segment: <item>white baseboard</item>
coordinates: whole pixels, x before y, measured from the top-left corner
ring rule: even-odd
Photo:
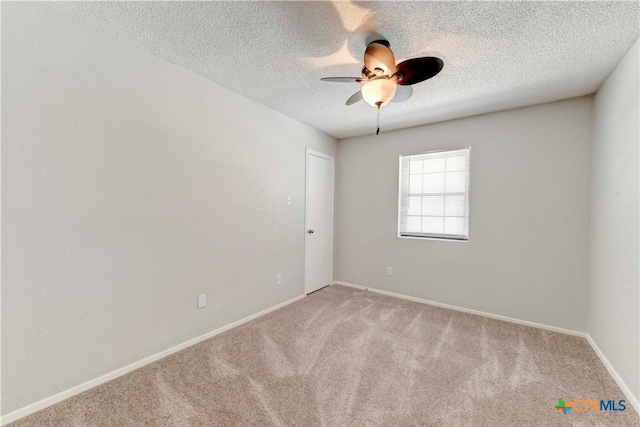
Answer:
[[[222,327],[192,339],[123,367],[104,375],[31,404],[0,417],[0,425],[5,425],[50,406],[123,375],[191,346],[248,322],[299,300],[307,295],[301,295],[296,297]]]
[[[345,286],[368,291],[384,295],[412,301],[440,307],[462,312],[478,315],[490,318],[528,326],[552,331],[564,334],[587,338],[585,333],[557,327],[509,317],[490,313],[461,307],[410,296],[405,295],[349,283],[334,280],[333,284]]]
[[[586,333],[579,332],[552,326],[537,323],[494,314],[460,307],[405,295],[339,281],[334,281],[333,284],[345,286],[389,296],[421,303],[450,309],[514,323],[561,333],[585,338],[608,371],[638,414],[640,414],[640,406],[637,398],[631,392],[629,388],[619,375],[591,337]]]
[[[614,368],[607,358],[589,334],[587,333],[586,338],[589,343],[594,351],[622,391],[626,395],[627,399],[635,409],[636,413],[640,414],[640,406],[637,397],[633,395],[630,389]]]

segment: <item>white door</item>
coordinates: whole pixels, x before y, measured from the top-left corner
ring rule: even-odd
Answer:
[[[306,172],[306,208],[305,251],[305,293],[310,293],[328,285],[332,283],[333,241],[334,189],[334,158],[322,153],[307,149]]]

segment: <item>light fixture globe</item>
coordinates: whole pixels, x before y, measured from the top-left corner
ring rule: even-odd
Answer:
[[[372,106],[379,107],[387,104],[395,95],[397,86],[395,82],[384,77],[371,80],[364,84],[361,90],[362,95],[365,101]]]

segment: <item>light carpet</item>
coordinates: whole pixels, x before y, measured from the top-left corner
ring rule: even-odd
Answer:
[[[292,304],[15,422],[11,426],[334,426],[522,426],[573,425],[639,426],[640,419],[628,403],[625,412],[562,412],[554,409],[558,399],[626,399],[585,339],[339,286],[330,286]]]

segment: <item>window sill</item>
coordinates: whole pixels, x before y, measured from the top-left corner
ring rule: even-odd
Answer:
[[[409,236],[397,235],[398,238],[403,239],[424,240],[429,240],[444,241],[451,242],[468,243],[470,239],[459,239],[440,237],[431,237],[413,236]]]

